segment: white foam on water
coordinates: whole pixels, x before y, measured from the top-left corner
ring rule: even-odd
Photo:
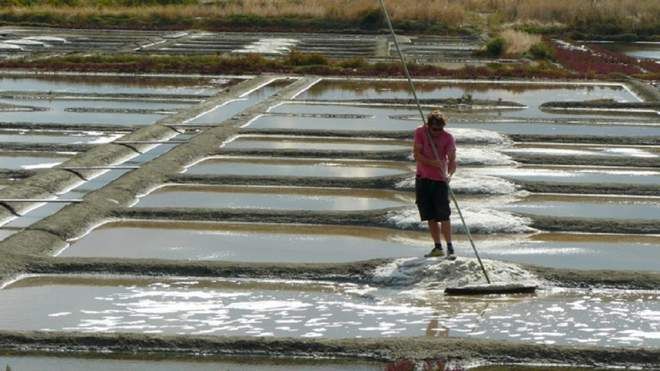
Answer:
[[[404,286],[412,289],[406,293],[415,295],[427,293],[451,287],[481,284],[486,283],[483,273],[476,258],[459,258],[453,261],[440,258],[421,258],[416,257],[398,259],[374,269],[374,281],[389,286]],[[536,276],[515,264],[489,260],[482,260],[492,282],[501,283],[522,283],[532,285],[539,285],[540,281]]]
[[[633,148],[607,148],[599,148],[598,149],[608,153],[621,154],[627,156],[645,158],[656,158],[659,156],[657,155],[641,149]]]
[[[598,153],[596,152],[585,150],[562,149],[550,148],[518,148],[514,149],[507,149],[503,151],[506,153],[537,154],[554,155],[576,156],[593,155],[598,155]]]
[[[471,206],[462,206],[461,210],[471,233],[478,234],[509,233],[513,234],[518,233],[529,233],[535,230],[529,226],[532,222],[529,218],[517,216],[505,211],[496,210]],[[391,210],[387,215],[387,221],[398,227],[405,229],[427,229],[426,221],[421,223],[418,210],[414,207]],[[461,222],[456,210],[452,210],[451,220],[453,229],[455,233],[465,233],[465,229]]]
[[[9,44],[4,42],[1,42],[0,45],[0,51],[4,50],[7,51],[7,50],[14,51],[22,51],[23,49],[21,46],[13,44]]]
[[[299,40],[287,38],[265,38],[244,46],[240,49],[235,49],[231,51],[234,53],[252,53],[275,54],[284,54],[290,52],[292,47],[299,43]]]
[[[47,42],[62,43],[67,43],[67,39],[61,37],[49,36],[29,36],[31,37],[26,37],[22,39],[25,40],[30,40]]]
[[[466,194],[484,194],[501,195],[514,194],[518,192],[516,184],[508,180],[492,176],[469,173],[462,173],[454,175],[450,184],[453,191],[457,193]],[[415,177],[413,176],[396,183],[394,188],[401,189],[414,189],[415,185]]]
[[[39,169],[51,168],[58,165],[62,163],[61,161],[59,162],[49,163],[45,163],[29,165],[25,165],[21,166],[21,168],[26,170]]]
[[[459,128],[453,128],[447,131],[451,133],[457,141],[469,143],[477,143],[500,144],[507,144],[512,142],[508,137],[493,131],[479,129]]]
[[[511,165],[516,163],[507,155],[487,147],[461,147],[457,152],[457,156],[459,163],[464,164],[493,165]]]

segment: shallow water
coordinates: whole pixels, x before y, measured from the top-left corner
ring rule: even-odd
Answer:
[[[78,124],[88,123],[101,125],[105,124],[124,125],[149,125],[170,114],[191,106],[190,104],[158,103],[136,100],[128,102],[122,101],[52,100],[13,100],[1,99],[0,103],[13,104],[43,108],[46,111],[24,112],[0,112],[0,122],[6,122],[10,123],[21,122],[46,123]],[[131,109],[152,109],[160,111],[160,113],[86,112],[71,112],[66,110],[72,108]]]
[[[13,371],[40,371],[51,370],[84,371],[202,371],[286,371],[294,370],[317,371],[382,371],[384,366],[380,364],[356,361],[322,360],[286,359],[276,358],[261,358],[257,356],[243,359],[237,357],[224,359],[193,357],[196,359],[149,359],[125,359],[109,356],[102,358],[96,355],[92,358],[79,358],[60,356],[14,355],[0,355],[0,369],[9,365]]]
[[[501,149],[500,151],[507,154],[525,154],[545,156],[573,156],[577,157],[584,156],[589,156],[627,158],[656,158],[660,157],[660,150],[654,147],[632,146],[608,146],[569,144],[517,144],[512,148]]]
[[[562,136],[583,136],[606,137],[623,137],[627,138],[632,137],[660,137],[660,127],[655,126],[628,124],[572,124],[550,123],[499,122],[495,121],[481,123],[459,122],[449,122],[447,130],[452,132],[452,128],[479,129],[492,131],[506,135],[539,135]]]
[[[59,155],[52,156],[48,153],[35,153],[27,152],[23,153],[19,152],[0,152],[0,168],[9,169],[32,169],[49,168],[57,165],[67,160],[69,156]]]
[[[8,130],[4,131],[0,131],[0,142],[19,143],[33,143],[46,144],[50,143],[59,144],[98,144],[110,142],[124,135],[124,133],[83,132],[68,132],[46,131],[20,130]]]
[[[227,144],[222,148],[233,149],[271,149],[275,150],[282,149],[310,150],[361,151],[410,151],[413,145],[405,141],[379,140],[334,139],[326,138],[305,137],[299,138],[294,137],[272,136],[241,135],[236,139]]]
[[[617,42],[613,43],[599,43],[598,46],[639,59],[648,59],[660,61],[660,43],[656,42],[636,42],[622,43]]]
[[[632,102],[639,101],[629,91],[619,86],[594,85],[594,86],[537,84],[489,83],[416,82],[415,86],[420,99],[459,98],[469,94],[473,99],[499,100],[512,101],[526,105],[527,109],[507,113],[513,117],[559,117],[572,115],[548,113],[542,112],[538,108],[542,103],[550,101],[580,101],[600,99],[611,99],[621,102]],[[389,81],[356,81],[352,82],[323,80],[296,98],[301,99],[330,100],[375,99],[393,98],[406,99],[411,99],[409,87],[404,81],[395,82]]]
[[[658,271],[658,261],[660,261],[660,238],[656,236],[624,235],[609,234],[551,233],[543,233],[533,236],[523,236],[513,239],[505,237],[488,239],[478,238],[476,244],[481,256],[487,259],[492,259],[564,269],[573,269],[596,270],[604,269],[636,271]],[[473,257],[473,252],[468,242],[459,240],[455,245],[457,255],[464,257]]]
[[[189,167],[184,173],[195,175],[205,174],[220,175],[238,175],[271,176],[346,177],[370,177],[405,174],[412,171],[409,166],[389,163],[337,161],[333,160],[310,160],[276,159],[242,159],[217,157],[207,159]]]
[[[488,296],[473,298],[455,298],[429,292],[421,297],[413,291],[377,290],[366,296],[361,294],[367,289],[346,284],[302,283],[277,281],[128,279],[72,277],[36,277],[21,280],[0,291],[0,298],[4,304],[0,309],[0,328],[7,330],[52,330],[94,332],[110,332],[127,331],[144,333],[311,337],[338,338],[408,336],[451,336],[530,341],[535,343],[588,344],[607,346],[660,346],[660,335],[657,318],[660,313],[660,297],[658,292],[587,290],[560,290],[544,291],[532,296]]]
[[[529,215],[602,219],[625,220],[657,220],[660,224],[660,198],[624,197],[604,197],[572,196],[567,195],[557,196],[534,195],[515,202],[501,206],[501,209]]]
[[[505,178],[505,179],[553,183],[559,182],[564,183],[587,184],[609,184],[654,185],[660,184],[660,172],[653,170],[635,169],[637,170],[627,170],[624,168],[604,167],[598,168],[576,167],[560,166],[551,167],[533,166],[522,166],[517,168],[495,167],[468,170],[468,172],[474,172],[480,174]],[[460,171],[456,173],[460,177]]]
[[[283,87],[291,83],[289,80],[275,80],[267,85],[256,90],[243,97],[229,101],[216,107],[212,110],[206,113],[185,122],[187,123],[194,124],[218,124],[223,122],[249,107],[250,107],[270,97]]]
[[[159,222],[155,221],[127,221],[107,224],[96,229],[61,252],[60,256],[179,259],[184,260],[213,260],[255,262],[348,262],[380,258],[423,255],[430,245],[425,235],[372,228],[300,225]]]
[[[231,83],[231,80],[188,79],[174,78],[152,78],[129,76],[124,77],[64,76],[42,76],[38,78],[13,77],[9,76],[0,76],[0,86],[3,91],[59,92],[74,93],[115,94],[119,93],[128,94],[169,94],[173,95],[190,94],[203,96],[215,94],[223,87]]]
[[[167,186],[159,189],[139,200],[136,207],[186,207],[209,208],[242,208],[302,210],[362,210],[377,209],[401,206],[415,202],[410,196],[399,193],[384,191],[374,191],[280,187],[235,187],[183,185],[179,186]]]

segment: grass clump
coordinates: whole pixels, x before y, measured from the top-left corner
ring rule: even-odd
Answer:
[[[494,57],[498,57],[502,56],[505,50],[506,43],[504,39],[498,36],[490,39],[486,44],[485,49],[485,53],[489,56]]]
[[[533,59],[538,60],[555,60],[555,53],[553,48],[545,42],[541,41],[541,42],[536,43],[529,48],[527,55]]]

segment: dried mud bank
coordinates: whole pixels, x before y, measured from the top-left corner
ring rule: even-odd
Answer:
[[[660,145],[660,137],[656,136],[634,137],[594,136],[555,135],[516,134],[507,134],[508,137],[515,142],[523,143],[528,142],[566,143],[591,144],[633,145]]]
[[[447,338],[428,338],[352,339],[341,340],[274,338],[142,335],[134,334],[101,334],[18,332],[0,332],[0,349],[7,351],[88,352],[100,353],[118,352],[140,353],[146,356],[161,354],[188,356],[254,356],[347,359],[382,361],[393,361],[399,359],[433,359],[444,358],[455,362],[479,360],[492,363],[503,362],[510,363],[559,364],[581,366],[628,366],[644,368],[656,367],[660,361],[660,349],[601,348],[584,346],[541,345],[518,342]]]
[[[71,258],[10,256],[8,261],[13,261],[15,272],[19,267],[22,274],[93,274],[145,276],[199,277],[263,279],[285,279],[340,282],[381,286],[385,283],[381,278],[376,277],[376,269],[393,262],[393,259],[377,259],[345,263],[265,263],[209,261],[172,261],[155,259]],[[648,272],[600,270],[581,270],[560,269],[515,263],[532,273],[541,280],[562,288],[590,288],[644,290],[656,290],[660,285],[660,272]]]

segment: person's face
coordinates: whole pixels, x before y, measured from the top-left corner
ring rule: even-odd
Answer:
[[[443,131],[444,125],[440,124],[431,124],[433,125],[429,125],[429,129],[432,135],[433,136],[437,136]]]

